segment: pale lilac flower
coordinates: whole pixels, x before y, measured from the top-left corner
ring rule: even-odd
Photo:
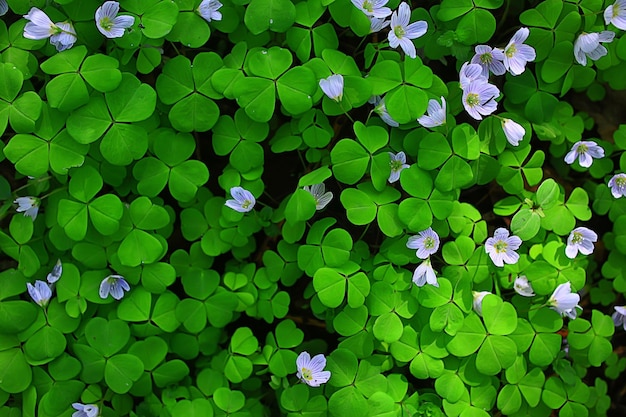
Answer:
[[[572,293],[571,288],[571,282],[568,282],[561,284],[557,287],[548,301],[546,305],[558,312],[562,316],[567,316],[571,319],[575,319],[577,315],[576,307],[581,308],[578,304],[580,297],[577,293]]]
[[[219,11],[223,4],[217,0],[203,0],[197,9],[200,16],[209,22],[213,20],[218,21],[222,20],[222,15]]]
[[[523,73],[527,62],[532,61],[536,58],[536,53],[533,47],[530,46],[523,43],[529,36],[529,28],[523,27],[517,31],[504,49],[504,67],[513,75],[519,75]]]
[[[0,0],[0,16],[2,16],[6,14],[8,10],[8,4],[6,0]]]
[[[528,280],[526,276],[518,276],[515,280],[514,285],[514,289],[516,293],[525,297],[531,297],[535,296],[532,286]]]
[[[587,57],[595,61],[608,54],[608,49],[599,43],[609,43],[613,41],[615,33],[611,31],[603,31],[599,33],[583,33],[579,35],[574,44],[574,54],[577,62],[582,65],[586,65],[587,61]]]
[[[612,5],[607,7],[604,12],[604,17],[606,25],[612,24],[619,29],[626,30],[626,0],[618,0]]]
[[[27,283],[27,288],[30,295],[34,302],[35,302],[42,307],[45,307],[48,303],[52,295],[52,291],[48,284],[44,281],[36,280],[34,287],[31,283]]]
[[[392,12],[390,8],[385,6],[388,2],[388,0],[351,0],[353,5],[365,13],[368,17],[381,18],[385,18],[391,14]]]
[[[342,74],[334,74],[324,79],[319,79],[319,85],[323,92],[331,99],[337,102],[341,101],[343,96],[344,81]]]
[[[134,24],[135,18],[127,15],[119,16],[118,15],[120,7],[119,2],[115,1],[106,1],[103,5],[98,8],[95,13],[95,19],[98,30],[107,38],[118,38],[123,36],[125,29],[130,27]]]
[[[59,258],[56,263],[51,272],[47,275],[47,279],[48,283],[52,284],[56,282],[60,279],[63,270],[61,261]]]
[[[17,212],[22,213],[26,216],[31,217],[33,221],[36,219],[38,212],[40,203],[40,199],[36,197],[28,196],[30,197],[19,197],[15,199],[13,203],[18,204]]]
[[[491,115],[497,108],[497,103],[495,100],[500,94],[499,88],[482,80],[474,80],[476,81],[471,81],[463,91],[462,101],[466,111],[467,111],[470,116],[477,120],[481,120],[483,116]]]
[[[502,49],[496,48],[492,48],[487,45],[477,45],[475,48],[475,54],[471,60],[471,64],[476,64],[481,66],[482,70],[482,74],[485,78],[489,78],[489,71],[495,75],[503,75],[506,71],[504,64],[504,53]]]
[[[297,367],[297,378],[311,387],[318,387],[329,380],[331,376],[331,371],[324,371],[326,364],[326,359],[323,354],[319,354],[311,358],[308,352],[304,351],[298,356],[296,363]]]
[[[598,240],[598,235],[593,231],[585,227],[580,227],[573,229],[568,238],[565,252],[568,258],[573,259],[577,256],[578,252],[584,255],[588,255],[592,253],[594,249],[594,244],[592,244]]]
[[[593,158],[599,159],[605,157],[604,149],[594,142],[592,141],[578,141],[573,145],[571,150],[566,155],[564,159],[565,163],[572,164],[577,158],[581,167],[588,168],[593,164]]]
[[[441,100],[441,105],[436,99],[430,99],[428,103],[427,110],[427,114],[422,116],[417,119],[417,122],[424,127],[429,128],[440,126],[446,123],[446,102],[444,97],[442,95]]]
[[[514,146],[518,146],[520,141],[522,140],[525,134],[525,129],[521,125],[514,121],[510,119],[506,118],[502,118],[501,121],[503,130],[505,134],[507,140],[510,144]]]
[[[409,24],[411,13],[408,3],[402,2],[396,11],[394,11],[391,17],[390,30],[388,36],[389,43],[391,48],[397,48],[399,45],[405,53],[411,58],[416,58],[416,50],[412,40],[423,36],[427,31],[427,22],[423,21],[420,21]]]
[[[623,326],[624,330],[626,330],[626,306],[614,306],[615,311],[612,315],[613,323],[614,321],[615,326]]]
[[[333,192],[325,192],[325,186],[322,182],[321,184],[315,184],[311,186],[304,186],[303,189],[311,194],[314,198],[316,202],[316,210],[321,210],[327,206],[333,197]]]
[[[521,246],[522,241],[517,235],[509,236],[509,231],[504,228],[499,228],[494,231],[494,236],[487,239],[485,245],[485,249],[496,266],[501,267],[506,263],[509,264],[516,264],[520,256],[515,251]]]
[[[406,243],[407,248],[413,249],[417,249],[416,256],[421,259],[425,259],[437,252],[440,243],[440,239],[437,233],[430,227],[429,228],[418,233],[418,235],[409,237],[407,244]]]
[[[76,34],[72,25],[67,22],[58,23],[54,24],[45,13],[36,7],[32,7],[27,15],[22,16],[29,21],[25,26],[23,36],[28,39],[35,40],[50,38],[50,42],[54,45],[59,52],[72,47],[76,40]]]
[[[114,299],[119,300],[124,296],[124,291],[129,291],[130,287],[128,283],[123,276],[119,275],[110,275],[103,279],[100,285],[99,291],[99,295],[102,299],[106,299],[110,293]]]
[[[477,64],[473,64],[465,62],[462,66],[459,72],[459,76],[461,89],[465,90],[469,85],[473,81],[480,81],[484,83],[488,83],[488,79],[483,75],[481,66]]]
[[[373,110],[376,114],[377,113],[386,124],[392,127],[398,127],[399,123],[392,118],[389,114],[385,106],[384,97],[375,96],[367,101],[375,106]]]
[[[482,303],[485,296],[492,294],[491,292],[487,291],[472,291],[473,299],[473,308],[476,313],[480,316],[482,317]]]
[[[370,33],[376,33],[390,25],[390,20],[387,20],[383,18],[380,18],[370,17]]]
[[[99,413],[98,406],[92,404],[84,405],[80,403],[73,403],[72,406],[77,411],[72,414],[72,417],[97,417]]]
[[[226,206],[234,210],[242,213],[251,211],[253,209],[256,202],[255,197],[248,191],[241,187],[231,187],[230,192],[231,196],[235,199],[230,199],[225,202]]]
[[[619,198],[626,195],[626,174],[621,173],[615,175],[609,180],[608,185],[610,187],[612,195],[616,198]]]
[[[430,258],[425,260],[415,269],[412,280],[416,286],[421,287],[425,285],[425,284],[429,284],[434,286],[439,287],[438,281],[434,270],[431,263]]]
[[[406,157],[405,152],[401,151],[396,154],[392,153],[393,152],[388,152],[390,157],[390,175],[388,179],[388,183],[394,183],[400,178],[400,174],[402,170],[410,167],[410,165],[406,163]]]

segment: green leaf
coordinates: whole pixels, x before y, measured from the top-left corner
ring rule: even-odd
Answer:
[[[175,24],[178,16],[178,7],[175,2],[167,1],[161,1],[146,10],[141,17],[142,32],[146,37],[154,39],[162,38],[170,32]]]
[[[245,25],[253,35],[257,35],[267,30],[275,32],[285,32],[291,27],[295,20],[296,12],[296,8],[290,0],[252,0],[247,6],[244,18]]]
[[[91,87],[100,92],[107,92],[115,90],[122,81],[122,74],[119,70],[119,61],[112,57],[100,54],[88,56],[82,64],[80,70],[80,74]]]
[[[488,332],[495,335],[507,335],[513,333],[517,327],[517,314],[515,308],[509,302],[503,302],[499,297],[487,295],[483,300],[482,309],[484,322]]]
[[[32,379],[32,371],[25,358],[20,348],[14,348],[6,350],[0,351],[0,389],[10,394],[23,392],[30,386]]]
[[[331,152],[332,169],[337,180],[347,184],[354,184],[360,180],[365,173],[369,164],[370,156],[363,147],[353,140],[349,139],[341,139],[335,146]]]
[[[106,102],[113,119],[117,122],[136,122],[144,120],[151,116],[154,111],[156,104],[156,92],[147,84],[141,83],[141,81],[134,76],[125,72],[122,76],[122,80],[118,88],[110,92],[105,93]]]
[[[152,298],[151,294],[141,287],[137,287],[120,302],[118,309],[118,317],[122,320],[130,322],[137,322],[146,321],[150,318],[151,302]]]
[[[351,223],[358,225],[363,225],[371,223],[376,218],[377,210],[377,206],[366,193],[360,190],[352,188],[347,188],[341,193],[340,200],[342,204],[347,211],[346,214]]]
[[[133,383],[139,380],[144,371],[144,366],[140,359],[133,355],[129,354],[120,354],[114,356],[107,360],[104,373],[105,381],[112,391],[118,394],[124,394],[131,390]]]
[[[339,306],[344,299],[346,290],[346,278],[335,270],[330,268],[320,268],[315,273],[313,279],[313,285],[322,303],[329,308],[334,308]]]
[[[121,220],[123,213],[123,205],[119,198],[115,195],[107,194],[99,197],[89,204],[89,216],[96,230],[106,236],[112,235],[118,231],[119,227],[119,221]]]
[[[57,108],[64,112],[69,112],[85,104],[89,101],[89,94],[85,83],[80,75],[76,73],[65,73],[57,76],[51,80],[46,85],[46,94],[49,105],[53,108]]]
[[[192,94],[179,101],[171,108],[168,116],[173,127],[182,132],[193,132],[191,131],[203,132],[207,131],[213,127],[219,118],[220,113],[219,108],[214,101],[200,94]]]
[[[163,248],[160,240],[153,235],[138,229],[134,229],[123,240],[118,249],[119,259],[121,263],[127,266],[134,267],[144,264],[149,264],[156,261],[162,256]]]
[[[85,333],[88,344],[107,358],[112,356],[121,350],[126,344],[130,337],[130,331],[128,325],[121,320],[113,320],[109,321],[100,317],[96,317],[89,320],[85,328]]]

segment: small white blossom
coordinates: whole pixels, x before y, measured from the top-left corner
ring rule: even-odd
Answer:
[[[578,252],[584,255],[588,255],[592,253],[594,249],[594,242],[596,242],[598,238],[597,234],[593,231],[585,227],[579,227],[572,230],[568,238],[565,252],[568,258],[573,259],[577,256]]]
[[[389,43],[391,48],[397,48],[399,45],[405,53],[411,58],[416,58],[416,50],[412,40],[423,36],[427,31],[428,26],[426,21],[420,21],[409,24],[411,13],[408,3],[402,2],[396,11],[394,11],[391,17],[390,30],[388,36]]]
[[[587,57],[595,61],[608,54],[608,49],[599,43],[609,43],[613,41],[615,33],[611,31],[603,31],[599,33],[583,33],[579,35],[574,44],[574,54],[577,62],[582,65],[586,65],[587,61]]]
[[[425,284],[429,284],[434,286],[439,287],[438,281],[436,275],[431,263],[430,258],[425,260],[415,269],[412,280],[414,284],[420,287],[424,286]]]
[[[488,78],[490,72],[496,75],[503,75],[506,71],[504,63],[504,50],[497,48],[492,48],[487,45],[477,45],[475,48],[475,53],[470,62],[481,66],[483,77]]]
[[[407,244],[406,243],[407,248],[413,249],[417,249],[416,256],[421,259],[425,259],[437,252],[440,243],[440,239],[437,233],[430,227],[429,228],[418,233],[418,235],[409,237]]]
[[[22,16],[29,21],[25,26],[23,36],[28,39],[35,40],[50,38],[50,42],[54,45],[58,52],[71,48],[77,39],[75,31],[71,24],[67,22],[53,23],[45,13],[36,7],[32,7],[27,15]]]
[[[497,103],[495,99],[500,95],[499,89],[493,85],[481,80],[474,80],[476,81],[471,81],[463,91],[462,101],[465,109],[471,117],[477,120],[481,120],[483,115],[484,116],[492,114],[497,108]]]
[[[36,280],[34,287],[31,283],[27,283],[27,288],[30,295],[34,302],[43,307],[47,305],[52,295],[52,291],[48,284],[44,281]]]
[[[386,108],[384,97],[374,96],[367,101],[370,103],[375,105],[373,111],[379,115],[384,122],[388,125],[392,127],[398,127],[399,123],[394,120],[389,114]]]
[[[343,96],[344,81],[342,74],[334,74],[324,79],[319,79],[319,85],[323,92],[331,99],[337,102],[341,101]]]
[[[370,33],[376,33],[390,25],[390,20],[387,20],[383,18],[380,18],[370,17]]]
[[[72,406],[77,411],[72,414],[72,417],[97,417],[99,413],[98,406],[92,404],[84,405],[80,403],[73,403]]]
[[[0,0],[0,16],[2,16],[6,14],[9,8],[6,0]]]
[[[526,276],[518,276],[515,280],[514,285],[514,289],[516,293],[525,297],[531,297],[535,296],[532,286],[528,280]]]
[[[48,283],[52,284],[56,282],[60,279],[63,270],[61,261],[59,258],[56,263],[51,272],[47,275],[47,279]]]
[[[120,7],[119,2],[115,1],[107,1],[96,10],[95,16],[96,26],[101,33],[108,38],[118,38],[123,36],[125,29],[130,27],[134,24],[135,18],[127,15],[119,16],[118,15]]]
[[[503,62],[506,69],[513,75],[519,75],[523,73],[527,62],[532,61],[536,58],[536,53],[533,47],[532,47],[523,43],[529,37],[529,28],[523,27],[517,31],[504,49],[504,60]]]
[[[322,182],[321,184],[315,184],[311,186],[304,186],[303,189],[311,194],[314,198],[316,202],[316,210],[321,210],[327,206],[333,197],[333,193],[329,191],[330,192],[325,192],[325,186]]]
[[[521,125],[514,121],[510,119],[506,118],[502,118],[502,127],[506,137],[507,141],[513,146],[518,146],[520,141],[522,140],[525,134],[525,129]]]
[[[430,99],[428,103],[427,110],[427,114],[422,116],[417,119],[417,122],[424,127],[431,128],[443,125],[446,123],[446,102],[444,97],[442,95],[441,100],[441,105],[436,99]]]
[[[604,12],[604,18],[606,25],[612,24],[619,29],[626,30],[626,0],[618,0],[612,5],[607,7]]]
[[[385,6],[388,2],[388,0],[351,0],[353,5],[365,13],[368,17],[381,18],[385,18],[391,14],[392,12],[390,8]]]
[[[124,291],[129,291],[130,287],[128,283],[123,276],[119,275],[110,275],[103,279],[100,285],[99,291],[99,295],[102,299],[106,299],[110,293],[114,299],[119,300],[124,297]]]
[[[473,299],[473,308],[476,313],[480,316],[482,317],[482,303],[485,296],[492,294],[491,292],[487,291],[472,291]]]
[[[561,284],[557,287],[548,301],[546,305],[558,312],[562,316],[567,316],[572,319],[575,319],[577,315],[576,307],[581,308],[578,304],[580,297],[577,293],[572,293],[571,288],[571,282],[568,282]]]
[[[494,231],[494,236],[487,239],[485,245],[485,249],[496,266],[501,267],[506,263],[509,264],[516,264],[520,256],[515,251],[521,246],[522,241],[517,235],[509,236],[509,231],[504,228],[499,228]]]
[[[255,197],[248,191],[241,187],[232,187],[230,190],[230,194],[235,199],[230,199],[225,202],[226,206],[236,211],[241,212],[248,212],[252,210],[256,202]]]
[[[477,64],[473,64],[465,62],[462,66],[459,72],[460,85],[462,90],[466,89],[472,81],[480,81],[483,83],[488,83],[488,78],[483,75],[481,66]]]
[[[610,187],[612,195],[616,198],[619,198],[626,195],[626,174],[621,173],[615,175],[609,180],[608,185]]]
[[[573,145],[571,150],[566,155],[564,159],[565,163],[572,164],[577,158],[581,167],[588,168],[592,165],[594,157],[596,159],[603,158],[605,154],[604,149],[594,142],[592,141],[578,141]]]
[[[36,219],[38,212],[40,203],[40,199],[36,197],[28,196],[30,197],[19,197],[15,199],[13,203],[18,204],[16,211],[22,213],[26,216],[31,217],[33,221]]]
[[[219,11],[223,4],[216,0],[203,0],[197,9],[197,11],[201,17],[210,22],[214,20],[218,21],[222,20],[222,15]]]
[[[626,306],[614,306],[615,311],[612,315],[613,323],[614,321],[615,326],[623,326],[624,330],[626,330]]]
[[[402,170],[410,167],[410,165],[406,163],[406,157],[405,152],[401,151],[396,154],[391,153],[393,152],[388,152],[390,157],[390,175],[388,179],[388,183],[394,183],[400,178],[400,174]]]
[[[298,357],[296,362],[297,368],[297,378],[311,387],[318,387],[329,380],[331,376],[331,371],[324,371],[326,364],[326,359],[323,354],[319,354],[311,358],[308,352],[304,351]]]

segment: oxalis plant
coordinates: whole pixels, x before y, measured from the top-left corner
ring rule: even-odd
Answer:
[[[626,62],[626,0],[445,0],[441,1],[355,0],[0,0],[0,219],[0,415],[32,417],[195,416],[460,416],[623,416],[626,313],[626,120],[623,116]]]

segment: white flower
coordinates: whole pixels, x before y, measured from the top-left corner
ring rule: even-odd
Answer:
[[[593,164],[593,158],[599,159],[605,156],[604,149],[592,141],[578,141],[573,145],[571,150],[566,155],[564,159],[565,163],[572,164],[577,158],[581,167],[588,168]]]
[[[592,60],[597,60],[604,56],[608,53],[607,49],[602,45],[600,43],[612,42],[616,33],[609,31],[603,31],[599,33],[583,33],[579,35],[574,44],[574,54],[577,62],[582,65],[586,65],[588,56]]]
[[[72,406],[77,411],[72,414],[72,417],[97,417],[99,413],[99,410],[97,406],[92,404],[86,405],[79,403],[73,403]]]
[[[626,306],[614,306],[615,311],[612,316],[613,321],[616,327],[622,325],[625,331],[626,329]]]
[[[532,61],[536,58],[536,53],[533,47],[530,46],[523,43],[529,36],[529,28],[523,27],[517,31],[504,49],[504,67],[513,75],[519,75],[523,73],[527,62]]]
[[[367,16],[377,18],[384,18],[388,16],[392,13],[391,9],[387,7],[383,7],[387,4],[388,0],[351,0],[354,6],[363,11]]]
[[[626,195],[626,174],[621,173],[615,175],[609,180],[608,185],[610,187],[612,195],[616,198],[619,198]]]
[[[526,276],[518,276],[515,280],[514,285],[514,289],[516,293],[525,297],[530,297],[535,296],[532,286],[528,280]]]
[[[402,170],[410,167],[410,165],[406,163],[406,157],[405,152],[401,151],[396,154],[391,153],[393,152],[388,152],[390,157],[390,175],[388,179],[388,183],[394,183],[400,178],[400,174]]]
[[[25,26],[23,36],[28,39],[37,40],[49,38],[51,43],[56,47],[57,51],[62,51],[72,47],[76,40],[76,34],[72,25],[67,22],[58,23],[54,24],[44,12],[33,6],[28,14],[23,17],[30,21]]]
[[[480,316],[482,317],[482,303],[485,296],[488,295],[492,294],[491,292],[487,291],[472,291],[473,299],[473,308],[476,313]]]
[[[607,7],[604,12],[604,17],[606,25],[612,24],[619,29],[626,30],[626,0],[618,0],[612,5]]]
[[[319,80],[319,85],[323,92],[331,99],[338,102],[342,100],[343,94],[344,82],[342,74],[335,74],[323,79]]]
[[[580,297],[577,293],[572,293],[571,288],[571,282],[567,282],[562,284],[557,287],[548,301],[546,305],[558,312],[562,316],[567,316],[572,319],[575,319],[577,315],[576,306],[582,309],[578,304]]]
[[[592,253],[594,249],[594,242],[596,242],[598,238],[597,234],[593,231],[585,227],[580,227],[573,229],[568,238],[565,252],[568,258],[574,259],[579,252],[584,255],[588,255]]]
[[[487,45],[477,45],[475,48],[475,54],[471,60],[471,64],[481,65],[483,77],[488,78],[490,70],[495,75],[503,75],[506,71],[504,63],[504,50],[497,48],[492,48]]]
[[[333,197],[333,192],[325,192],[325,186],[322,182],[321,184],[315,184],[311,186],[304,186],[303,189],[311,194],[314,198],[316,202],[316,210],[321,210],[327,206]]]
[[[409,24],[411,12],[409,5],[403,1],[395,12],[394,11],[391,17],[390,30],[388,36],[390,47],[395,48],[401,46],[402,50],[411,58],[416,58],[416,49],[411,39],[415,39],[424,35],[427,31],[427,22],[423,21],[420,21]]]
[[[496,266],[501,267],[506,263],[509,264],[516,264],[520,256],[515,252],[521,245],[522,241],[517,235],[509,236],[509,231],[504,228],[499,228],[494,231],[494,236],[487,239],[485,245],[485,249]]]
[[[102,299],[106,299],[110,293],[114,299],[119,300],[124,296],[124,291],[129,291],[130,287],[128,283],[123,276],[119,275],[110,275],[105,278],[101,282],[99,290],[99,294]]]
[[[122,16],[116,16],[119,12],[120,6],[117,1],[107,1],[96,10],[95,16],[96,26],[101,33],[108,38],[118,38],[124,36],[124,29],[131,27],[134,23],[135,17],[126,15]]]
[[[62,274],[63,268],[62,269],[62,264],[60,259],[58,259],[56,263],[51,272],[47,275],[47,279],[48,283],[52,284],[59,280]]]
[[[296,362],[297,368],[297,377],[303,382],[312,387],[318,387],[329,380],[331,376],[331,372],[322,370],[326,367],[326,359],[323,354],[319,354],[311,358],[308,352],[304,351],[298,357]]]
[[[525,129],[521,125],[514,121],[510,119],[506,118],[502,118],[502,127],[505,134],[507,140],[510,144],[514,146],[518,146],[520,141],[522,140],[525,134]]]
[[[383,18],[380,18],[370,17],[370,33],[375,33],[390,25],[390,20],[387,20]]]
[[[252,210],[256,202],[255,197],[248,191],[241,187],[232,187],[230,190],[230,194],[235,199],[230,199],[225,202],[226,206],[236,211],[241,212],[248,212]]]
[[[8,5],[6,0],[0,0],[0,16],[2,16],[7,13],[8,9]]]
[[[222,15],[219,11],[223,4],[216,0],[203,0],[199,6],[197,10],[201,17],[210,22],[213,20],[219,21],[222,20]]]
[[[418,235],[409,237],[407,244],[406,243],[407,248],[413,249],[417,249],[416,256],[421,259],[426,259],[431,255],[437,252],[440,243],[440,239],[437,233],[430,227],[427,229],[418,233]]]
[[[479,79],[480,80],[471,81],[463,91],[463,95],[462,99],[463,105],[470,116],[477,120],[482,120],[482,115],[484,116],[492,114],[497,109],[497,103],[495,100],[500,94],[499,89],[495,86]]]
[[[384,97],[376,96],[367,101],[375,105],[373,111],[377,113],[386,124],[392,127],[398,127],[399,123],[392,118],[389,114],[385,106]]]
[[[421,287],[428,283],[436,287],[439,287],[435,272],[432,266],[430,259],[429,258],[425,260],[415,269],[412,280],[417,287]]]
[[[465,62],[462,66],[459,72],[459,76],[461,89],[465,90],[469,85],[473,81],[480,81],[484,83],[488,83],[488,79],[483,75],[481,66],[477,64],[473,64]]]
[[[52,295],[52,291],[47,283],[43,281],[36,280],[34,287],[31,283],[27,283],[27,288],[30,295],[34,302],[35,302],[42,307],[45,307],[48,303]]]
[[[38,212],[40,203],[40,199],[36,197],[28,196],[30,197],[19,197],[15,199],[13,203],[18,204],[17,212],[22,213],[26,216],[31,217],[33,221],[36,219]]]
[[[446,102],[444,97],[442,95],[441,100],[441,105],[437,100],[433,99],[429,99],[427,110],[427,114],[422,116],[417,119],[417,122],[424,127],[429,128],[440,126],[446,123]]]

